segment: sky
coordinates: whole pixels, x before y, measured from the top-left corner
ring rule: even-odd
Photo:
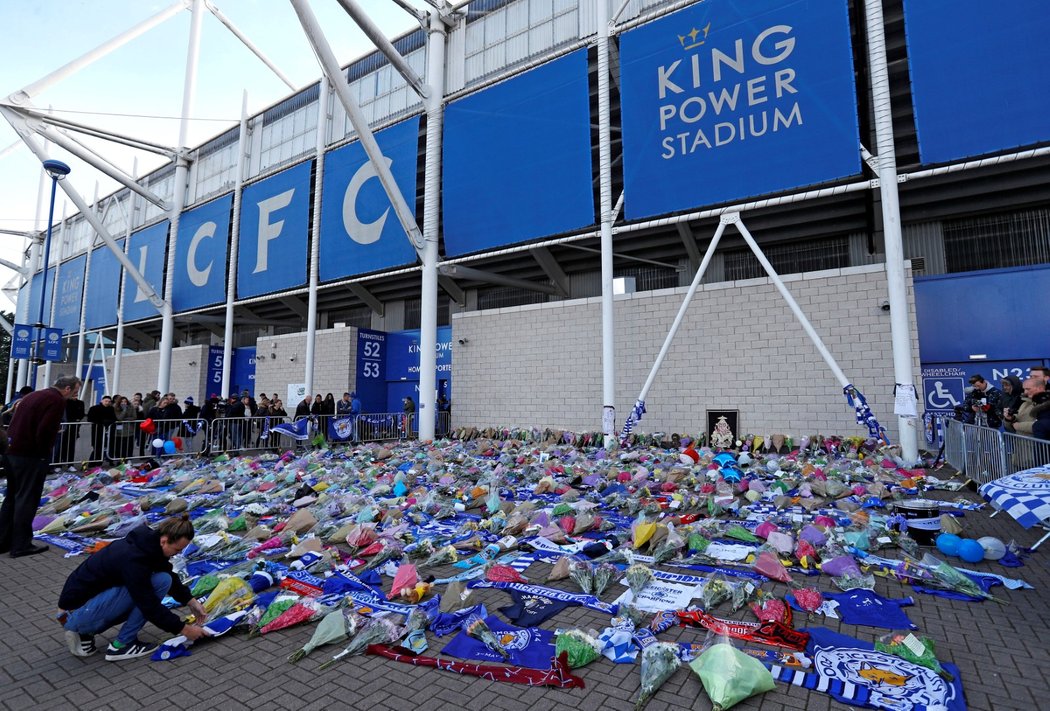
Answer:
[[[167,146],[177,145],[191,13],[187,9],[31,99],[35,107],[54,110],[55,115]],[[0,23],[6,39],[0,46],[0,101],[173,4],[156,0],[3,0],[0,4]],[[193,148],[238,122],[243,91],[247,91],[249,114],[255,114],[293,92],[210,13],[204,10],[195,103],[187,143]],[[321,72],[288,0],[214,0],[213,4],[299,88],[319,79]],[[0,230],[32,231],[45,229],[50,186],[42,183],[40,163],[5,120],[0,120]],[[336,0],[309,0],[340,63],[345,64],[375,49]],[[77,158],[52,145],[50,155],[71,165],[69,181],[90,204],[96,192],[103,197],[115,191],[118,184]],[[388,38],[415,28],[417,21],[390,0],[357,0]],[[89,139],[83,140],[129,174],[137,155],[140,176],[165,162],[162,157]],[[21,264],[26,238],[0,233],[0,258]],[[61,218],[65,196],[59,188],[55,211],[55,223]],[[16,273],[0,265],[0,285],[6,285]],[[7,297],[0,297],[0,309],[14,309]],[[428,8],[422,0],[408,0],[419,9]],[[76,213],[76,207],[67,203],[67,216]]]

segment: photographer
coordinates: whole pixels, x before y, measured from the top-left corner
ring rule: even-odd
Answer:
[[[973,388],[967,395],[963,406],[968,414],[972,412],[973,422],[979,425],[997,429],[1002,425],[1001,391],[986,381],[982,375],[974,374],[968,379]]]

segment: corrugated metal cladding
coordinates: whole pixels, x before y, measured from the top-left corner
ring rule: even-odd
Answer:
[[[1050,262],[1050,210],[1040,209],[948,220],[942,222],[945,262],[945,271],[951,273],[995,268],[1024,266]]]
[[[942,222],[930,222],[903,226],[902,231],[903,246],[905,259],[913,260],[913,273],[926,275],[941,274],[946,273]],[[923,269],[919,270],[914,263],[920,259]]]

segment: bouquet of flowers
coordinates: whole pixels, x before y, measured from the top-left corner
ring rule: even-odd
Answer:
[[[424,538],[417,543],[406,548],[405,551],[409,559],[415,561],[428,559],[435,551],[434,544],[431,538]]]
[[[684,548],[685,542],[680,535],[675,530],[673,525],[669,523],[667,526],[667,536],[658,544],[653,552],[654,562],[656,564],[668,561],[677,556],[680,551]]]
[[[658,642],[643,648],[640,671],[641,677],[641,685],[639,697],[635,705],[636,711],[642,709],[655,694],[659,688],[677,669],[681,663],[678,653],[677,645],[663,642]]]
[[[505,660],[509,658],[509,654],[499,641],[495,634],[480,615],[475,615],[465,626],[464,628],[468,635],[480,641],[490,650],[497,654]]]
[[[545,582],[551,582],[567,578],[570,574],[570,563],[572,559],[568,556],[563,556],[555,563],[547,577]]]
[[[897,632],[880,637],[875,643],[876,650],[899,656],[905,660],[932,670],[948,682],[954,681],[954,676],[942,668],[936,657],[934,643],[930,638],[925,636],[919,637],[909,632]]]
[[[332,610],[332,608],[321,605],[315,598],[303,597],[275,619],[260,628],[260,633],[265,634],[278,630],[283,629],[315,619],[324,615]]]
[[[422,567],[437,567],[448,564],[455,563],[458,559],[458,553],[455,547],[450,545],[439,549],[429,556],[423,564],[422,562]]]
[[[602,644],[596,637],[578,629],[573,629],[557,633],[555,640],[555,657],[559,657],[563,652],[567,653],[568,664],[570,668],[577,668],[587,665],[600,657]]]
[[[399,560],[403,552],[403,546],[398,542],[391,539],[385,538],[381,540],[380,549],[375,553],[371,559],[360,571],[365,572],[378,568],[386,562],[390,560]]]
[[[821,607],[824,601],[822,593],[814,587],[805,588],[804,586],[793,591],[794,597],[799,606],[807,613],[812,613]]]
[[[580,588],[586,595],[590,595],[594,590],[594,567],[589,561],[573,558],[569,563],[569,576]]]
[[[754,596],[758,592],[758,588],[751,582],[739,582],[730,585],[731,593],[731,606],[733,611],[737,611],[744,607]]]
[[[346,608],[329,611],[321,620],[309,641],[289,656],[288,661],[295,664],[318,647],[343,641],[354,634],[358,626],[358,620],[363,619]]]
[[[320,666],[319,670],[327,669],[342,658],[363,653],[368,646],[374,644],[388,644],[399,637],[399,628],[384,617],[360,618],[356,634],[352,634],[349,645],[341,652]]]
[[[611,564],[607,563],[602,563],[595,568],[593,578],[593,595],[598,596],[606,590],[612,579],[618,572],[617,568]]]
[[[732,592],[723,575],[720,574],[710,577],[704,585],[701,594],[701,598],[705,611],[709,612],[723,602],[732,598]]]
[[[625,577],[634,596],[637,597],[652,580],[653,576],[652,570],[643,564],[637,563],[627,568],[625,572]]]

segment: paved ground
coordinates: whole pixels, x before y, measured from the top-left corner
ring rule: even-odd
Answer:
[[[38,708],[116,709],[173,707],[182,709],[243,708],[265,710],[310,709],[500,709],[519,711],[561,708],[631,710],[640,682],[636,665],[615,665],[603,659],[576,673],[586,680],[586,690],[560,691],[494,683],[434,670],[420,669],[369,656],[358,657],[322,673],[315,668],[329,656],[324,647],[298,665],[290,665],[284,658],[309,638],[313,627],[280,631],[253,640],[237,635],[197,647],[192,656],[161,664],[139,659],[118,664],[104,662],[100,654],[88,659],[74,658],[66,651],[59,626],[51,618],[61,584],[80,559],[66,559],[54,549],[42,555],[16,560],[0,556],[0,707],[19,711]],[[1047,608],[1050,574],[1050,542],[1018,569],[1006,569],[994,563],[975,567],[1030,581],[1037,589],[1011,592],[999,586],[994,593],[1009,604],[956,602],[917,594],[917,605],[908,609],[909,616],[938,643],[939,656],[959,666],[970,709],[1033,709],[1050,707],[1050,625]],[[698,678],[687,668],[681,668],[661,689],[648,709],[711,709]],[[743,709],[845,709],[825,695],[778,684],[775,690],[735,707]],[[1035,531],[1025,531],[1005,514],[990,520],[987,513],[969,513],[963,520],[970,536],[993,535],[1030,547],[1039,538]],[[550,628],[575,626],[602,629],[609,619],[584,608],[571,608],[543,626]],[[824,625],[856,637],[874,641],[876,630],[827,620]],[[892,598],[909,594],[907,587],[880,578],[875,591]],[[691,629],[674,629],[660,636],[664,639],[702,640],[701,632]],[[474,591],[492,609],[510,601],[499,591]],[[525,574],[542,583],[549,567],[536,562]],[[142,638],[161,641],[165,634],[148,625]],[[610,601],[620,592],[615,583],[602,597]],[[431,637],[431,654],[444,643]],[[808,624],[796,615],[796,628]],[[739,619],[750,619],[750,613],[739,612]]]

